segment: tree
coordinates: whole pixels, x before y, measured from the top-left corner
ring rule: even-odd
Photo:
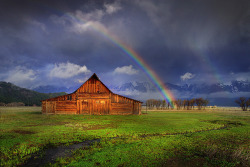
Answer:
[[[206,105],[207,106],[209,102],[209,100],[205,99],[204,99],[202,104],[205,110]]]
[[[190,110],[191,108],[191,100],[187,100],[187,110]]]
[[[192,99],[190,100],[189,101],[191,109],[194,109],[195,99]]]
[[[165,109],[166,105],[166,100],[163,100],[162,103],[162,109]]]
[[[187,104],[187,100],[183,100],[183,105],[184,111],[186,108]]]
[[[181,109],[182,104],[182,100],[180,99],[179,98],[176,102],[177,110]]]
[[[203,98],[197,98],[196,100],[195,98],[195,102],[199,110],[201,110],[203,103]]]
[[[147,107],[150,109],[152,109],[154,106],[154,101],[156,100],[152,99],[148,99],[146,102]]]
[[[155,105],[157,109],[161,109],[160,108],[162,101],[160,100],[155,100]]]
[[[167,109],[170,109],[170,104],[172,103],[168,102],[167,105]]]
[[[250,98],[249,98],[246,103],[247,109],[250,105]]]
[[[241,107],[243,111],[247,111],[248,106],[250,106],[250,99],[247,100],[246,97],[241,97],[237,100],[234,101]]]
[[[167,107],[166,106],[166,101],[165,100],[161,101],[163,100],[149,99],[146,101],[146,104],[147,108],[152,109],[153,109],[155,106],[157,110],[163,108]]]

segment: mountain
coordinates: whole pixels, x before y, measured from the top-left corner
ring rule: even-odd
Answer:
[[[244,93],[250,96],[250,82],[246,81],[233,81],[229,84],[218,83],[212,84],[203,83],[201,84],[184,84],[180,85],[169,83],[165,83],[165,86],[174,93],[176,97],[181,99],[186,98],[192,98],[199,97],[208,98],[210,102],[210,105],[229,106],[235,106],[235,102],[234,102],[237,97],[241,96],[240,93]],[[134,81],[136,82],[129,82],[122,84],[118,86],[107,85],[110,90],[114,92],[128,97],[133,98],[144,101],[151,98],[160,98],[156,86],[151,83],[147,82],[140,82]],[[75,91],[78,87],[59,87],[49,85],[45,86],[41,86],[32,90],[42,93],[47,93],[64,92],[71,93]],[[220,97],[216,97],[217,94]]]
[[[190,92],[193,94],[209,94],[219,92],[227,92],[231,93],[244,92],[250,92],[250,82],[246,81],[232,81],[230,85],[225,84],[221,83],[211,84],[204,84],[206,83],[200,84],[189,84],[178,85],[170,83],[165,83],[165,86],[170,90],[175,90],[181,92]],[[119,86],[108,86],[111,90],[115,92],[134,91],[146,93],[149,92],[153,92],[157,91],[157,88],[152,84],[148,82],[140,82],[134,81],[136,82],[131,82],[125,83]],[[66,88],[68,87],[60,87],[49,85],[45,85],[47,86],[40,86],[33,89],[35,91],[42,93],[51,93],[64,92],[71,93],[75,91],[78,87],[76,87],[78,86]]]
[[[250,82],[248,81],[232,81],[232,85],[231,83],[232,88],[232,92],[250,92]]]
[[[250,92],[250,82],[248,81],[232,81],[230,85],[225,84],[221,83],[211,84],[204,84],[206,83],[200,84],[192,84],[188,85],[188,84],[181,85],[177,85],[169,83],[165,83],[165,86],[170,90],[176,90],[182,92],[191,92],[195,94],[209,94],[219,92],[223,92],[223,91],[231,93],[242,92]],[[147,82],[141,82],[143,83],[138,82],[134,82],[137,84],[135,84],[131,82],[130,83],[126,83],[118,87],[114,87],[113,89],[117,91],[123,91],[127,90],[128,91],[138,91],[143,92],[154,91],[156,90],[155,86]]]
[[[209,94],[213,93],[226,91],[227,92],[232,92],[231,89],[232,91],[232,86],[230,85],[226,85],[218,83],[216,84],[208,84],[202,83],[204,84],[192,84],[188,85],[186,84],[181,86],[175,87],[177,88],[170,87],[170,89],[174,89],[182,92],[192,92],[194,94]]]
[[[78,87],[68,87],[70,88],[64,87],[59,87],[51,85],[46,85],[44,86],[40,86],[33,89],[32,90],[42,93],[55,93],[62,92],[71,93],[75,91]]]
[[[109,88],[113,91],[119,92],[124,91],[132,91],[147,92],[157,91],[156,87],[148,82],[128,82],[130,83],[125,83],[119,86],[109,86]]]
[[[174,92],[176,98],[184,99],[188,98],[192,98],[201,97],[206,98],[210,101],[210,105],[227,106],[236,106],[235,100],[243,94],[250,97],[250,82],[246,81],[233,81],[229,84],[218,83],[214,84],[205,84],[207,83],[199,84],[186,84],[180,85],[168,83],[165,83],[165,85],[170,91]],[[129,96],[129,97],[139,99],[143,101],[147,99],[154,98],[159,98],[160,94],[156,95],[157,89],[153,84],[146,82],[128,82],[130,83],[125,83],[119,86],[113,87],[110,89],[116,93]]]
[[[41,102],[39,101],[46,99],[62,95],[67,94],[63,92],[59,93],[41,93],[31,90],[19,87],[11,83],[5,82],[0,82],[0,102],[6,103],[17,102],[22,102],[26,105],[41,105]]]

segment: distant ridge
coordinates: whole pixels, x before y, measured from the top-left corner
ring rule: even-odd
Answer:
[[[180,92],[189,92],[195,95],[196,94],[209,94],[219,92],[223,92],[221,91],[232,93],[245,92],[249,92],[250,94],[250,82],[248,81],[233,81],[228,85],[220,83],[212,84],[204,84],[206,83],[200,84],[189,84],[178,85],[170,83],[165,83],[165,86],[171,90],[176,90]],[[115,86],[109,85],[108,87],[112,90],[117,92],[126,91],[132,91],[145,92],[143,93],[149,92],[153,92],[157,91],[156,87],[150,83],[148,82],[127,82],[119,86]],[[67,87],[48,85],[44,85],[46,86],[40,86],[33,89],[35,91],[42,93],[53,93],[62,92],[71,93],[79,87],[79,86],[80,85],[67,88]]]
[[[205,83],[195,84],[184,84],[180,85],[169,83],[165,83],[165,86],[172,91],[179,93],[179,95],[183,95],[186,97],[178,97],[176,98],[185,99],[189,98],[202,97],[207,99],[210,101],[209,105],[228,106],[238,106],[235,102],[236,99],[241,96],[246,96],[248,99],[250,96],[250,81],[238,81],[234,80],[227,84],[219,83],[209,84]],[[153,94],[158,91],[156,87],[150,82],[139,82],[135,81],[133,82],[127,82],[122,84],[118,86],[107,85],[113,92],[132,98],[140,99],[140,100],[145,102],[147,99],[154,98],[161,98],[161,96],[154,97]],[[45,86],[40,86],[33,89],[34,90],[41,93],[49,93],[62,92],[71,93],[79,87],[79,85],[74,87],[74,86],[67,88],[67,87],[47,85]],[[217,94],[223,93],[223,96],[212,96],[210,95]],[[241,94],[244,93],[244,95]]]
[[[181,96],[175,98],[179,99],[190,99],[200,97],[202,97],[209,100],[209,105],[226,106],[239,106],[235,102],[236,99],[241,96],[246,96],[248,99],[250,96],[250,81],[231,81],[231,83],[229,84],[218,83],[210,84],[203,83],[199,84],[186,84],[180,85],[168,83],[165,83],[165,85],[168,89],[176,93]],[[150,98],[159,98],[161,97],[153,97],[153,93],[158,91],[155,86],[148,82],[129,82],[123,84],[119,86],[111,86],[111,90],[115,92],[131,96],[131,98],[135,98],[146,97],[146,98],[140,100],[144,101]]]
[[[33,88],[33,92],[34,91],[41,93],[55,93],[62,92],[71,93],[75,91],[79,86],[72,87],[66,88],[68,87],[56,86],[50,85],[46,85],[44,86],[40,86]]]
[[[1,81],[0,84],[0,102],[7,104],[7,103],[16,102],[23,102],[26,106],[39,105],[40,107],[41,103],[40,101],[46,99],[66,94],[65,92],[55,93],[41,93],[31,90],[19,87],[11,83]]]
[[[231,93],[245,92],[249,92],[250,94],[250,82],[248,81],[233,81],[228,85],[220,83],[212,84],[204,84],[206,83],[200,84],[193,84],[187,85],[189,84],[177,85],[169,83],[165,83],[165,85],[168,89],[172,90],[176,90],[180,92],[190,92],[194,94],[202,93],[203,94],[209,94],[223,91]],[[110,87],[114,90],[119,92],[120,91],[135,91],[144,92],[157,91],[157,89],[153,85],[148,82],[130,82],[120,85],[122,86]]]

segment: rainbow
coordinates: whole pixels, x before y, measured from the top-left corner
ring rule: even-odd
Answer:
[[[212,75],[210,76],[214,77],[210,79],[212,79],[216,82],[221,83],[223,83],[223,80],[219,74],[220,74],[219,70],[216,65],[212,62],[209,56],[209,55],[206,50],[201,48],[202,47],[197,47],[197,45],[192,41],[188,41],[188,46],[192,52],[193,54],[194,55],[202,61],[206,63],[203,63]]]
[[[210,58],[209,59],[209,54],[207,52],[200,48],[196,46],[195,46],[194,42],[189,42],[189,45],[188,45],[191,50],[192,50],[193,54],[194,55],[195,55],[201,60],[205,62],[204,65],[206,65],[206,67],[210,72],[213,75],[210,75],[214,78],[210,78],[217,83],[223,83],[223,81],[220,75],[218,74],[220,74],[219,70],[214,63],[213,64]],[[227,91],[223,92],[228,96],[231,96],[229,92]]]
[[[172,102],[176,100],[175,99],[172,93],[168,89],[160,78],[156,73],[134,50],[126,44],[113,35],[109,32],[102,26],[101,25],[94,22],[90,22],[90,24],[86,25],[92,28],[96,31],[98,32],[106,38],[110,40],[113,44],[121,49],[127,55],[134,61],[136,62],[136,63],[149,78],[152,82],[157,88],[161,94],[164,99],[169,102],[171,106],[175,108],[175,104]],[[77,22],[81,22],[79,23],[84,24],[86,23],[83,19],[79,18],[77,18],[74,16],[68,13],[64,14]]]

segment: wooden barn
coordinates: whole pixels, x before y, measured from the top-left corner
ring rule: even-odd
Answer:
[[[48,99],[42,101],[42,113],[47,114],[78,114],[101,115],[125,115],[132,114],[141,115],[141,104],[142,102],[129,98],[116,94],[110,91],[100,80],[95,73],[90,77],[90,78],[73,93],[57,97]]]

